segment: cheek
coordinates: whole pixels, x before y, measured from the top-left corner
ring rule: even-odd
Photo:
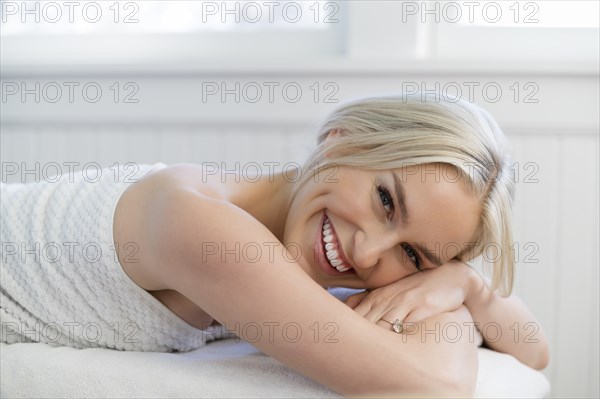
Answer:
[[[451,222],[446,223],[446,229],[447,235],[442,242],[446,242],[460,244],[461,248],[455,253],[461,252],[463,246],[469,245],[476,237],[473,236],[477,228],[478,219],[476,219],[477,215],[470,215],[467,211],[462,215],[462,219],[457,219]]]
[[[368,200],[363,196],[359,196],[350,191],[351,192],[335,193],[337,194],[331,197],[332,201],[328,204],[328,208],[339,217],[349,222],[354,222],[368,218],[373,217],[372,209]]]

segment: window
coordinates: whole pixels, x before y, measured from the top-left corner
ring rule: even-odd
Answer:
[[[424,15],[427,26],[422,33],[431,39],[422,41],[427,47],[420,49],[422,57],[431,56],[447,59],[460,58],[464,59],[485,58],[492,60],[543,61],[598,61],[599,37],[599,3],[595,1],[547,1],[509,0],[510,1],[429,2],[429,11],[435,10],[437,2],[437,16],[440,22],[435,22],[432,14]]]
[[[342,3],[329,1],[179,1],[73,1],[65,2],[43,1],[11,1],[1,0],[3,62],[15,63],[36,61],[40,63],[99,62],[108,60],[120,62],[141,61],[164,62],[166,58],[184,61],[214,57],[230,58],[267,55],[292,56],[338,54],[342,52],[341,37],[344,8]]]
[[[313,64],[329,59],[342,66],[348,60],[362,60],[364,65],[384,65],[386,60],[393,62],[440,60],[500,62],[599,62],[599,1],[496,0],[435,1],[365,0],[326,1],[309,0],[221,1],[116,0],[96,1],[14,1],[0,0],[2,21],[1,54],[2,65],[89,65],[120,64],[193,67],[207,61],[242,66],[255,60],[275,65],[279,62],[296,65]]]

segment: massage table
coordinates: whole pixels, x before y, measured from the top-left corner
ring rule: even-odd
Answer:
[[[69,347],[56,347],[43,343],[30,343],[0,344],[0,398],[184,398],[198,397],[215,398],[254,397],[313,398],[337,398],[342,397],[316,381],[306,377],[263,353],[247,342],[235,337],[210,342],[203,347],[189,352],[174,353],[132,352],[93,348],[89,349],[77,349]],[[550,394],[550,383],[544,374],[521,363],[512,356],[478,347],[479,367],[475,394],[476,398],[543,398]],[[329,291],[341,300],[360,290],[334,288]]]

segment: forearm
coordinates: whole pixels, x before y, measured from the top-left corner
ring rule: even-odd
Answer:
[[[464,304],[469,310],[475,323],[482,333],[485,343],[491,348],[497,351],[510,354],[526,365],[539,370],[544,369],[547,365],[549,360],[548,345],[542,326],[535,319],[533,315],[522,301],[514,295],[504,298],[490,289],[478,273],[474,271],[470,274],[471,278],[469,294]]]
[[[313,281],[301,267],[305,259],[294,262],[290,253],[278,250],[285,247],[259,247],[270,256],[251,261],[229,257],[207,257],[202,243],[221,242],[226,249],[247,243],[276,243],[277,239],[267,228],[236,207],[226,202],[200,197],[188,190],[175,190],[159,214],[168,216],[158,220],[148,229],[163,233],[151,247],[154,256],[165,263],[161,277],[171,289],[176,290],[216,319],[226,328],[232,330],[267,355],[344,396],[402,396],[413,394],[439,397],[446,392],[463,396],[472,394],[476,369],[476,350],[464,338],[455,343],[428,336],[423,343],[420,335],[405,336],[376,326],[333,298],[320,286]],[[440,315],[426,326],[429,332],[437,325],[455,320],[448,315]],[[462,325],[465,316],[457,315],[455,324]]]

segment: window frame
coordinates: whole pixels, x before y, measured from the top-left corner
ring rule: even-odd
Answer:
[[[304,28],[252,30],[241,29],[237,31],[218,31],[200,30],[193,32],[171,32],[115,33],[59,34],[47,35],[26,33],[15,35],[0,35],[0,62],[3,67],[12,67],[22,65],[39,66],[48,65],[65,66],[115,64],[138,64],[151,63],[176,65],[185,62],[200,63],[209,59],[239,60],[248,57],[256,58],[273,56],[291,58],[333,56],[341,57],[343,53],[346,28],[344,24],[346,8],[343,2],[337,2],[340,6],[336,18],[340,22],[330,23],[327,29],[317,29],[313,30]]]
[[[51,47],[43,37],[19,36],[1,37],[0,42],[3,50],[0,54],[0,62],[5,71],[21,67],[41,68],[46,66],[69,69],[89,66],[163,70],[174,69],[201,70],[205,64],[226,65],[236,69],[277,66],[284,70],[305,66],[316,70],[320,64],[325,69],[347,70],[352,62],[360,69],[388,69],[400,64],[411,65],[440,63],[448,66],[469,68],[476,53],[479,67],[497,69],[499,64],[508,65],[535,64],[546,69],[553,65],[558,69],[581,68],[588,70],[599,60],[600,37],[596,28],[542,28],[466,26],[448,23],[421,23],[416,17],[402,21],[402,11],[406,1],[351,1],[335,1],[340,5],[339,22],[327,31],[289,30],[273,34],[273,30],[254,32],[207,32],[189,33],[121,35],[56,36]],[[519,40],[510,40],[506,45],[499,45],[497,39],[513,36]],[[536,46],[540,46],[537,51],[529,51]],[[596,53],[590,52],[589,48],[596,48]],[[540,56],[544,49],[545,58]]]

